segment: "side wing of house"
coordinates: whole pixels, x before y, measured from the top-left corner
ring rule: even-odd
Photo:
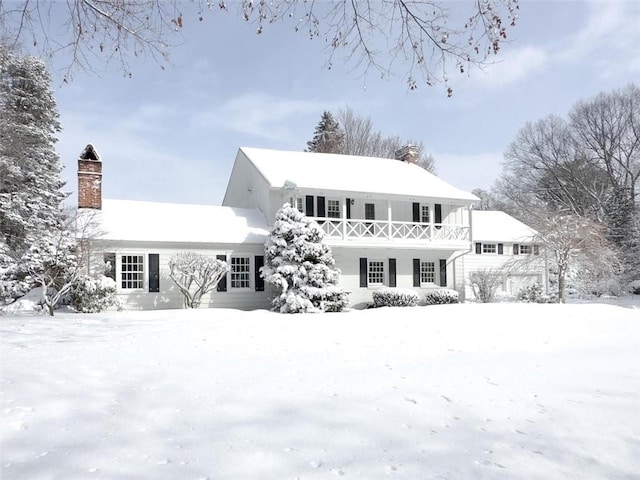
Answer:
[[[462,257],[455,263],[464,283],[464,292],[466,299],[474,298],[470,277],[475,272],[484,272],[500,276],[500,283],[497,294],[502,296],[515,297],[522,289],[537,283],[547,289],[547,275],[544,249],[536,241],[536,232],[526,225],[503,212],[491,211],[472,211],[472,248],[470,252]]]
[[[116,281],[118,295],[126,309],[165,309],[182,308],[184,304],[184,296],[170,276],[169,262],[176,254],[187,251],[226,261],[231,269],[211,292],[202,297],[201,307],[237,308],[246,310],[268,308],[270,304],[269,296],[258,270],[264,263],[264,248],[259,244],[219,243],[213,244],[120,241],[98,240],[91,243],[91,272],[102,273]]]

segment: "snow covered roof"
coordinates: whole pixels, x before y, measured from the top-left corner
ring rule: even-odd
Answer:
[[[266,217],[257,209],[247,209],[231,207],[120,200],[105,199],[98,214],[101,230],[105,233],[99,238],[109,240],[148,241],[161,242],[228,243],[250,243],[263,244],[269,232]]]
[[[533,237],[537,235],[537,232],[522,222],[504,212],[498,211],[486,211],[472,210],[472,241],[518,242],[521,241],[531,241]]]
[[[332,154],[274,150],[244,147],[239,148],[272,187],[283,188],[287,185],[322,190],[348,191],[419,197],[431,197],[475,202],[479,200],[476,196],[455,187],[420,167],[413,164],[393,159]]]

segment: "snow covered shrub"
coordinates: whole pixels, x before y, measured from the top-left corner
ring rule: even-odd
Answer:
[[[431,305],[452,304],[459,303],[459,294],[456,290],[448,289],[436,289],[438,290],[433,290],[426,293],[425,298],[426,305]]]
[[[373,307],[403,307],[408,306],[410,307],[417,306],[419,298],[418,294],[415,291],[407,289],[389,288],[373,291]]]
[[[328,312],[342,311],[348,304],[348,292],[338,287],[339,271],[336,267],[330,247],[323,242],[324,234],[319,225],[291,206],[286,202],[281,209],[277,212],[273,230],[265,242],[265,265],[261,270],[261,274],[265,281],[275,287],[277,293],[272,302],[273,309],[282,313]]]
[[[70,291],[72,302],[77,311],[85,313],[94,313],[101,312],[113,306],[119,310],[123,308],[122,301],[116,295],[116,282],[107,276],[95,277],[84,275],[77,279]]]
[[[551,300],[549,296],[544,294],[542,286],[538,282],[525,288],[521,289],[517,296],[518,301],[528,303],[550,303]]]
[[[229,271],[229,266],[225,261],[208,257],[204,255],[192,252],[182,252],[170,258],[169,265],[170,271],[169,275],[180,290],[184,297],[184,306],[187,308],[199,308],[203,296],[217,286],[222,277]]]
[[[499,287],[502,283],[502,276],[491,269],[481,269],[470,274],[469,277],[470,285],[476,301],[483,303],[490,303],[494,301],[496,292]]]

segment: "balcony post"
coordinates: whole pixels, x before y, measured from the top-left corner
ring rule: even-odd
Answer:
[[[346,202],[351,200],[347,199],[346,200],[342,207],[342,240],[346,240],[347,238],[347,207]]]
[[[391,241],[392,239],[392,209],[389,200],[387,200],[388,220],[388,240]]]

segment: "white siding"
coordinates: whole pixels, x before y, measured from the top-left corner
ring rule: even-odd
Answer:
[[[222,245],[160,245],[148,245],[144,244],[119,242],[92,249],[92,268],[93,272],[99,272],[103,265],[102,258],[103,252],[116,252],[116,282],[118,286],[118,295],[125,303],[125,309],[167,309],[183,307],[183,296],[175,284],[169,277],[169,269],[168,264],[171,257],[179,252],[191,251],[210,256],[214,258],[218,255],[226,255],[229,263],[229,256],[247,256],[251,258],[250,289],[232,289],[227,277],[227,292],[213,291],[203,297],[200,308],[217,307],[247,309],[270,308],[268,294],[264,291],[255,291],[254,278],[255,267],[254,262],[255,255],[264,255],[264,247],[260,245],[247,244],[241,245],[236,244]],[[120,255],[144,255],[144,288],[140,290],[130,290],[122,289],[120,283]],[[149,292],[149,281],[148,254],[159,254],[160,272],[160,292]]]
[[[541,283],[545,289],[544,260],[542,253],[538,256],[532,255],[513,255],[513,243],[503,243],[504,252],[502,255],[497,253],[489,253],[475,254],[475,243],[473,243],[473,251],[456,260],[456,269],[464,284],[465,297],[471,299],[473,295],[469,282],[469,275],[473,272],[488,269],[498,272],[503,276],[503,282],[497,292],[515,296],[522,287],[537,283]],[[484,242],[496,244],[500,242]]]
[[[422,302],[425,293],[430,290],[440,288],[439,281],[439,260],[449,258],[453,252],[447,251],[392,249],[360,248],[347,248],[333,247],[332,249],[336,265],[341,271],[340,286],[352,293],[349,294],[350,305],[356,308],[362,308],[372,302],[372,294],[376,289],[385,288],[389,285],[389,259],[393,257],[396,261],[396,288],[412,289],[418,293]],[[385,271],[385,286],[376,286],[360,287],[360,258],[384,261]],[[431,261],[435,263],[437,284],[413,287],[413,258],[417,258],[423,261]],[[453,266],[449,263],[447,267],[447,283],[452,289],[454,271]]]
[[[259,208],[267,217],[268,222],[272,222],[273,217],[269,215],[269,187],[266,181],[256,169],[254,165],[250,163],[242,151],[238,151],[224,197],[222,205],[243,208]]]

